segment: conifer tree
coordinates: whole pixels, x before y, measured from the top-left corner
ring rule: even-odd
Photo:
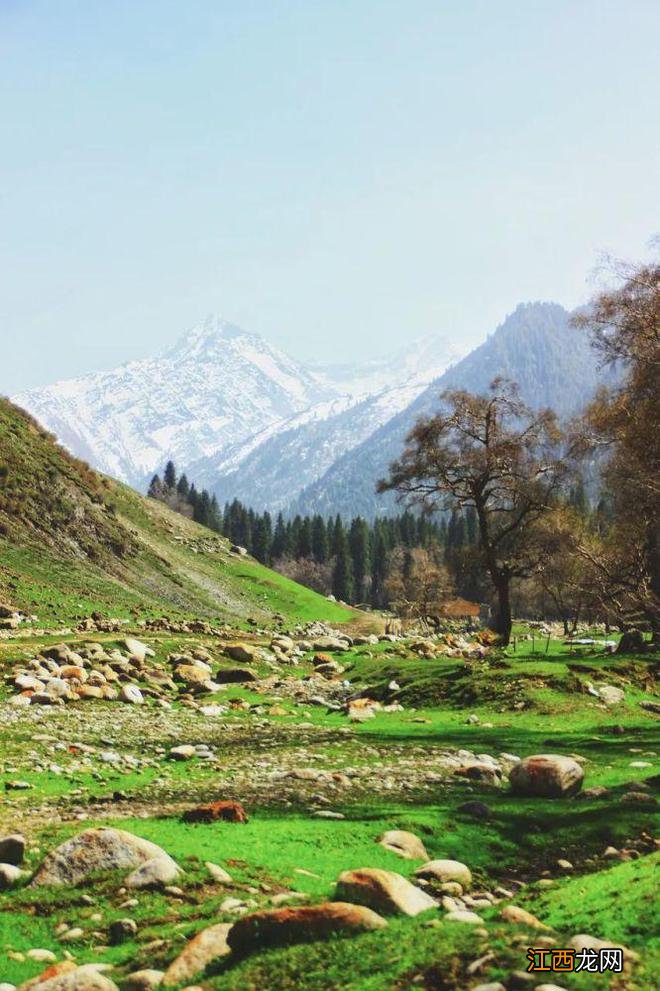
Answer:
[[[364,600],[366,580],[370,570],[370,547],[369,530],[365,520],[357,516],[352,522],[349,535],[349,545],[351,556],[354,581],[354,593],[356,600],[360,602]]]
[[[163,492],[163,486],[160,478],[158,474],[154,474],[151,480],[148,490],[148,496],[155,499],[161,499]]]
[[[380,608],[385,605],[385,584],[388,572],[388,542],[386,538],[386,528],[381,521],[376,521],[374,529],[372,562],[371,602],[374,606]]]
[[[351,558],[347,538],[339,517],[339,527],[335,526],[335,538],[337,549],[332,579],[333,593],[338,600],[350,603],[353,598],[353,578]]]
[[[296,557],[300,559],[310,559],[312,556],[312,531],[311,522],[309,516],[302,519],[298,535],[298,544],[296,553]]]
[[[257,560],[264,564],[270,564],[272,536],[271,520],[269,514],[266,513],[256,518],[254,526],[252,546],[252,553]]]
[[[322,516],[318,514],[314,516],[312,523],[312,553],[315,561],[321,564],[325,563],[329,556],[329,549],[328,536],[326,526]]]
[[[164,473],[164,483],[165,487],[171,490],[175,489],[177,483],[177,479],[175,466],[172,460],[169,460],[166,465]]]
[[[286,526],[284,521],[283,514],[280,512],[277,517],[272,544],[272,559],[276,561],[282,559],[287,555],[288,547]]]

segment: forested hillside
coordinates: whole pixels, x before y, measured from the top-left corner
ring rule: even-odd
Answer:
[[[124,619],[130,615],[194,617],[218,622],[255,620],[264,624],[273,623],[275,615],[303,619],[310,615],[338,622],[352,619],[350,612],[251,559],[232,554],[226,540],[163,505],[97,473],[67,453],[36,421],[8,401],[0,398],[0,603],[6,603],[42,624],[84,620],[93,614]]]

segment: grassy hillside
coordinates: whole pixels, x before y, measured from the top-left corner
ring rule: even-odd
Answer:
[[[171,618],[200,618],[218,622],[254,620],[260,624],[268,624],[279,614],[288,622],[318,619],[334,623],[351,621],[355,614],[251,560],[231,555],[227,541],[124,486],[97,473],[62,449],[31,417],[5,399],[0,399],[0,599],[30,614],[36,614],[40,625],[74,622],[97,612],[105,617],[130,618],[167,615]]]

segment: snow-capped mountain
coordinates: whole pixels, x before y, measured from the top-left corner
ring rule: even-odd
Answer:
[[[404,409],[392,417],[362,442],[337,459],[323,476],[306,488],[289,508],[292,513],[329,515],[338,513],[347,518],[359,514],[368,518],[395,510],[395,500],[393,494],[376,495],[377,480],[387,475],[389,465],[403,450],[406,435],[420,416],[428,416],[439,407],[440,395],[445,389],[464,389],[484,394],[493,378],[500,376],[518,382],[522,399],[533,408],[553,407],[563,419],[575,415],[591,398],[599,385],[610,381],[610,372],[600,368],[586,332],[572,325],[571,314],[560,305],[550,302],[533,302],[519,305],[486,340],[427,387]]]
[[[308,366],[312,372],[329,387],[356,398],[378,394],[388,389],[418,380],[428,383],[439,376],[454,362],[460,359],[464,353],[452,342],[440,335],[428,335],[414,340],[394,353],[381,355],[366,362],[337,364],[312,364]]]
[[[332,399],[337,391],[263,339],[216,318],[211,317],[184,335],[177,344],[156,357],[134,361],[107,372],[94,373],[14,396],[14,402],[27,410],[58,437],[65,446],[103,472],[142,488],[170,457],[182,468],[238,442],[315,404]]]
[[[305,487],[317,481],[341,457],[358,446],[380,427],[411,403],[428,386],[428,380],[416,377],[406,382],[362,399],[345,396],[320,404],[268,427],[252,437],[223,451],[218,458],[207,458],[190,467],[190,476],[215,492],[221,503],[236,498],[258,510],[284,511]]]
[[[67,448],[99,469],[143,489],[169,458],[197,484],[216,493],[221,503],[236,498],[258,510],[372,516],[393,508],[392,496],[375,496],[375,482],[386,473],[389,462],[400,453],[405,437],[417,417],[437,407],[439,393],[447,387],[483,391],[497,374],[518,381],[523,398],[533,406],[551,405],[564,417],[572,414],[589,399],[602,376],[585,335],[572,326],[569,313],[555,303],[521,304],[484,343],[459,361],[448,342],[437,336],[414,342],[394,356],[381,356],[360,366],[304,366],[258,337],[211,317],[160,355],[15,396],[14,401],[37,417]]]
[[[398,353],[356,366],[317,368],[298,363],[262,339],[218,318],[210,317],[183,336],[174,346],[155,357],[134,361],[107,372],[94,373],[14,396],[14,401],[37,417],[67,448],[102,471],[144,490],[150,478],[170,458],[195,481],[230,499],[236,496],[254,505],[285,506],[326,471],[335,459],[346,453],[415,398],[456,355],[442,338],[427,338]]]

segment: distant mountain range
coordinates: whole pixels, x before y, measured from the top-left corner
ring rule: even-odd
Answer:
[[[551,407],[564,419],[576,414],[592,396],[605,377],[598,364],[585,332],[572,326],[570,313],[558,304],[547,302],[523,303],[478,347],[436,379],[400,412],[391,418],[360,444],[340,457],[322,477],[303,490],[291,506],[292,512],[352,515],[360,514],[369,518],[394,508],[394,495],[375,495],[377,480],[386,475],[388,466],[401,452],[407,434],[420,416],[432,413],[438,407],[440,394],[447,389],[463,388],[473,392],[485,392],[495,377],[502,376],[517,382],[523,399],[534,409]]]
[[[334,396],[334,389],[324,385],[302,365],[267,344],[263,339],[217,319],[210,318],[183,336],[177,344],[156,357],[134,361],[107,372],[94,373],[15,396],[13,400],[55,433],[65,446],[103,472],[144,490],[150,477],[170,457],[184,467],[254,433]]]
[[[533,407],[552,406],[564,417],[577,411],[593,393],[600,379],[595,357],[583,333],[570,325],[570,313],[554,302],[521,304],[485,342],[461,360],[449,341],[437,335],[421,339],[394,355],[384,355],[364,364],[325,366],[298,363],[259,337],[213,317],[183,336],[176,345],[157,356],[17,395],[12,400],[33,414],[73,452],[101,470],[142,490],[169,458],[196,483],[214,490],[221,502],[236,498],[258,510],[373,516],[392,507],[392,498],[375,495],[375,483],[398,453],[415,418],[434,409],[441,391],[454,386],[482,392],[497,374],[518,381],[523,396]]]

